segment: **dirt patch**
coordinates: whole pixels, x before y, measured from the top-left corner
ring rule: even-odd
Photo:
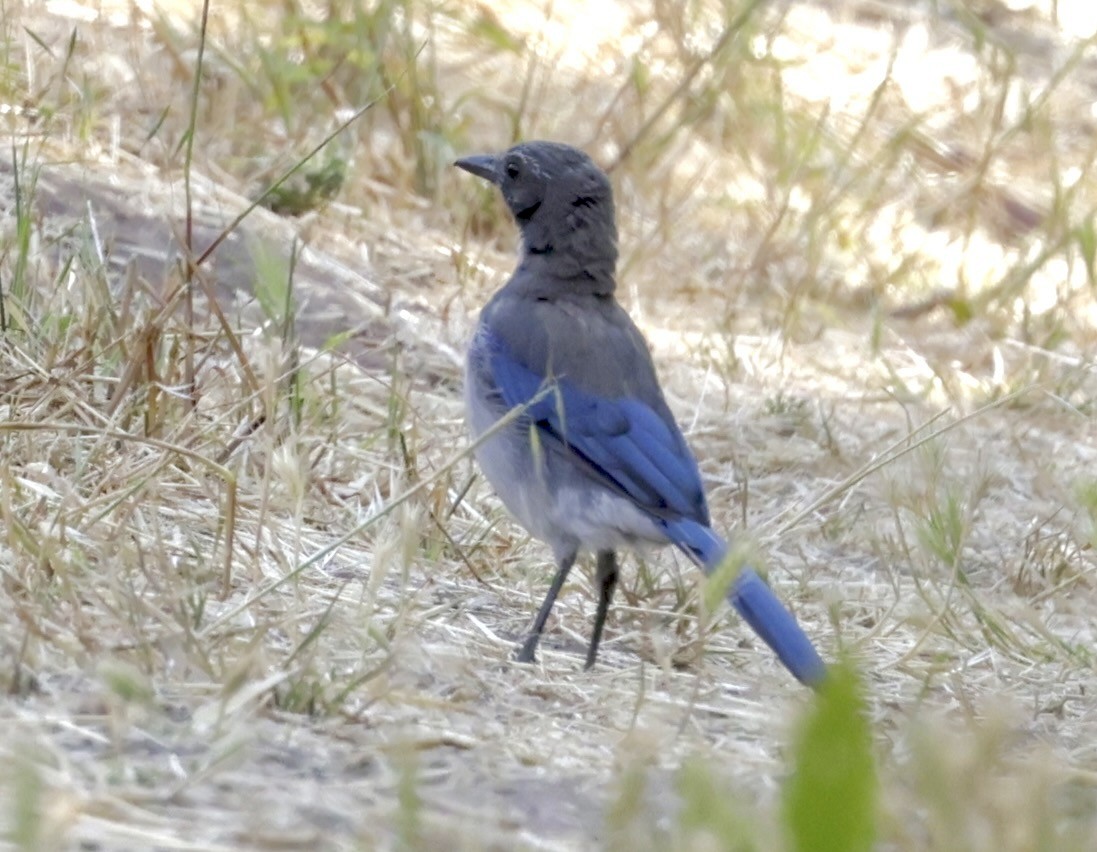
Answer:
[[[727,22],[717,3],[689,19],[663,5],[598,4],[599,26],[579,7],[510,5],[462,18],[438,14],[419,68],[435,67],[452,137],[437,132],[438,162],[407,146],[414,108],[390,79],[389,111],[359,137],[339,201],[293,221],[258,210],[218,248],[188,319],[179,296],[184,207],[178,150],[195,47],[190,11],[24,6],[5,33],[26,58],[7,113],[13,159],[0,166],[5,314],[0,480],[6,620],[0,628],[5,673],[7,827],[22,848],[661,848],[681,840],[679,771],[693,758],[707,761],[760,849],[780,843],[776,813],[793,721],[810,700],[732,617],[702,614],[693,570],[669,554],[629,562],[596,670],[580,670],[595,599],[583,571],[564,589],[535,667],[509,661],[551,575],[547,552],[510,524],[466,456],[460,399],[462,348],[477,308],[509,271],[511,233],[465,184],[443,172],[447,144],[483,151],[505,146],[514,114],[523,133],[581,142],[614,171],[622,228],[622,298],[649,336],[670,397],[703,466],[715,519],[727,530],[747,529],[771,581],[829,656],[848,650],[863,671],[881,767],[886,842],[898,848],[1085,848],[1095,829],[1095,439],[1092,48],[1085,5],[1059,2],[1057,16],[1040,4],[786,3],[756,14],[734,62],[712,52]],[[263,101],[241,46],[270,23],[245,4],[217,20],[194,180],[195,248],[209,246],[276,167],[277,139],[294,151],[313,137]],[[333,91],[349,84],[338,67],[321,80]],[[31,214],[16,205],[36,172]]]

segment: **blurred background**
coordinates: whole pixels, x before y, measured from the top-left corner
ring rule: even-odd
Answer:
[[[0,557],[8,618],[0,628],[6,838],[19,848],[316,848],[1091,849],[1096,836],[1097,432],[1097,230],[1097,6],[1088,0],[716,0],[233,2],[200,3],[28,0],[4,6],[0,162]],[[725,612],[709,612],[690,567],[663,556],[630,562],[598,669],[578,672],[594,598],[582,571],[565,590],[539,667],[507,663],[552,571],[544,551],[513,528],[467,458],[460,402],[462,347],[479,308],[512,269],[516,231],[494,191],[450,167],[455,158],[541,137],[582,146],[612,176],[620,226],[619,298],[649,337],[673,407],[699,456],[718,523],[742,537],[829,658],[848,653],[860,675],[818,704],[787,682]],[[836,805],[812,795],[836,783]]]

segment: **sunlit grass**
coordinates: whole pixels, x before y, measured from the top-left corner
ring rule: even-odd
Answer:
[[[203,43],[194,8],[44,14],[28,4],[3,15],[2,124],[9,140],[0,170],[0,559],[8,619],[0,625],[6,717],[3,834],[17,848],[283,847],[324,837],[338,846],[661,849],[1090,849],[1097,827],[1093,642],[1097,499],[1091,471],[1095,339],[1092,100],[1083,84],[1093,47],[1038,9],[981,14],[959,3],[876,10],[813,3],[469,4],[406,0],[321,9],[297,3],[216,5]],[[453,157],[542,136],[580,144],[612,172],[621,223],[621,299],[653,339],[657,363],[709,481],[713,516],[748,548],[830,657],[853,660],[817,698],[788,684],[761,647],[709,600],[691,568],[655,553],[629,563],[598,669],[578,674],[594,596],[580,571],[564,590],[537,667],[516,667],[508,657],[551,573],[547,553],[510,526],[468,461],[460,411],[460,351],[474,311],[509,271],[515,232],[495,196],[450,175]],[[193,264],[169,257],[165,233],[181,242],[194,225]],[[103,202],[109,186],[130,203],[122,221]],[[212,238],[240,251],[205,256]]]

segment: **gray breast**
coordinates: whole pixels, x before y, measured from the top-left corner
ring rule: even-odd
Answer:
[[[575,550],[600,550],[633,547],[645,543],[665,543],[666,539],[651,519],[631,502],[599,484],[563,451],[542,445],[536,453],[531,446],[529,423],[519,420],[500,430],[478,445],[475,454],[482,471],[510,513],[535,537],[549,544],[558,554]],[[494,427],[507,410],[492,379],[485,351],[474,337],[468,356],[465,387],[466,417],[474,440],[478,440]]]

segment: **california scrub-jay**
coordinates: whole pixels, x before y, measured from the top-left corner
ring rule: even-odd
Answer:
[[[614,297],[617,239],[612,192],[608,178],[585,153],[564,144],[529,141],[498,155],[476,155],[457,160],[455,165],[498,186],[521,231],[521,254],[515,273],[484,307],[468,353],[466,384],[467,418],[474,438],[480,438],[512,409],[521,408],[519,416],[480,443],[475,452],[478,463],[510,512],[534,536],[551,546],[559,567],[517,660],[530,663],[556,597],[581,550],[595,552],[598,604],[585,666],[593,666],[618,574],[615,550],[672,543],[708,574],[727,556],[728,544],[712,530],[698,466],[661,392],[646,340]],[[745,567],[730,587],[729,601],[799,681],[814,686],[824,678],[826,667],[795,619],[754,571]]]

